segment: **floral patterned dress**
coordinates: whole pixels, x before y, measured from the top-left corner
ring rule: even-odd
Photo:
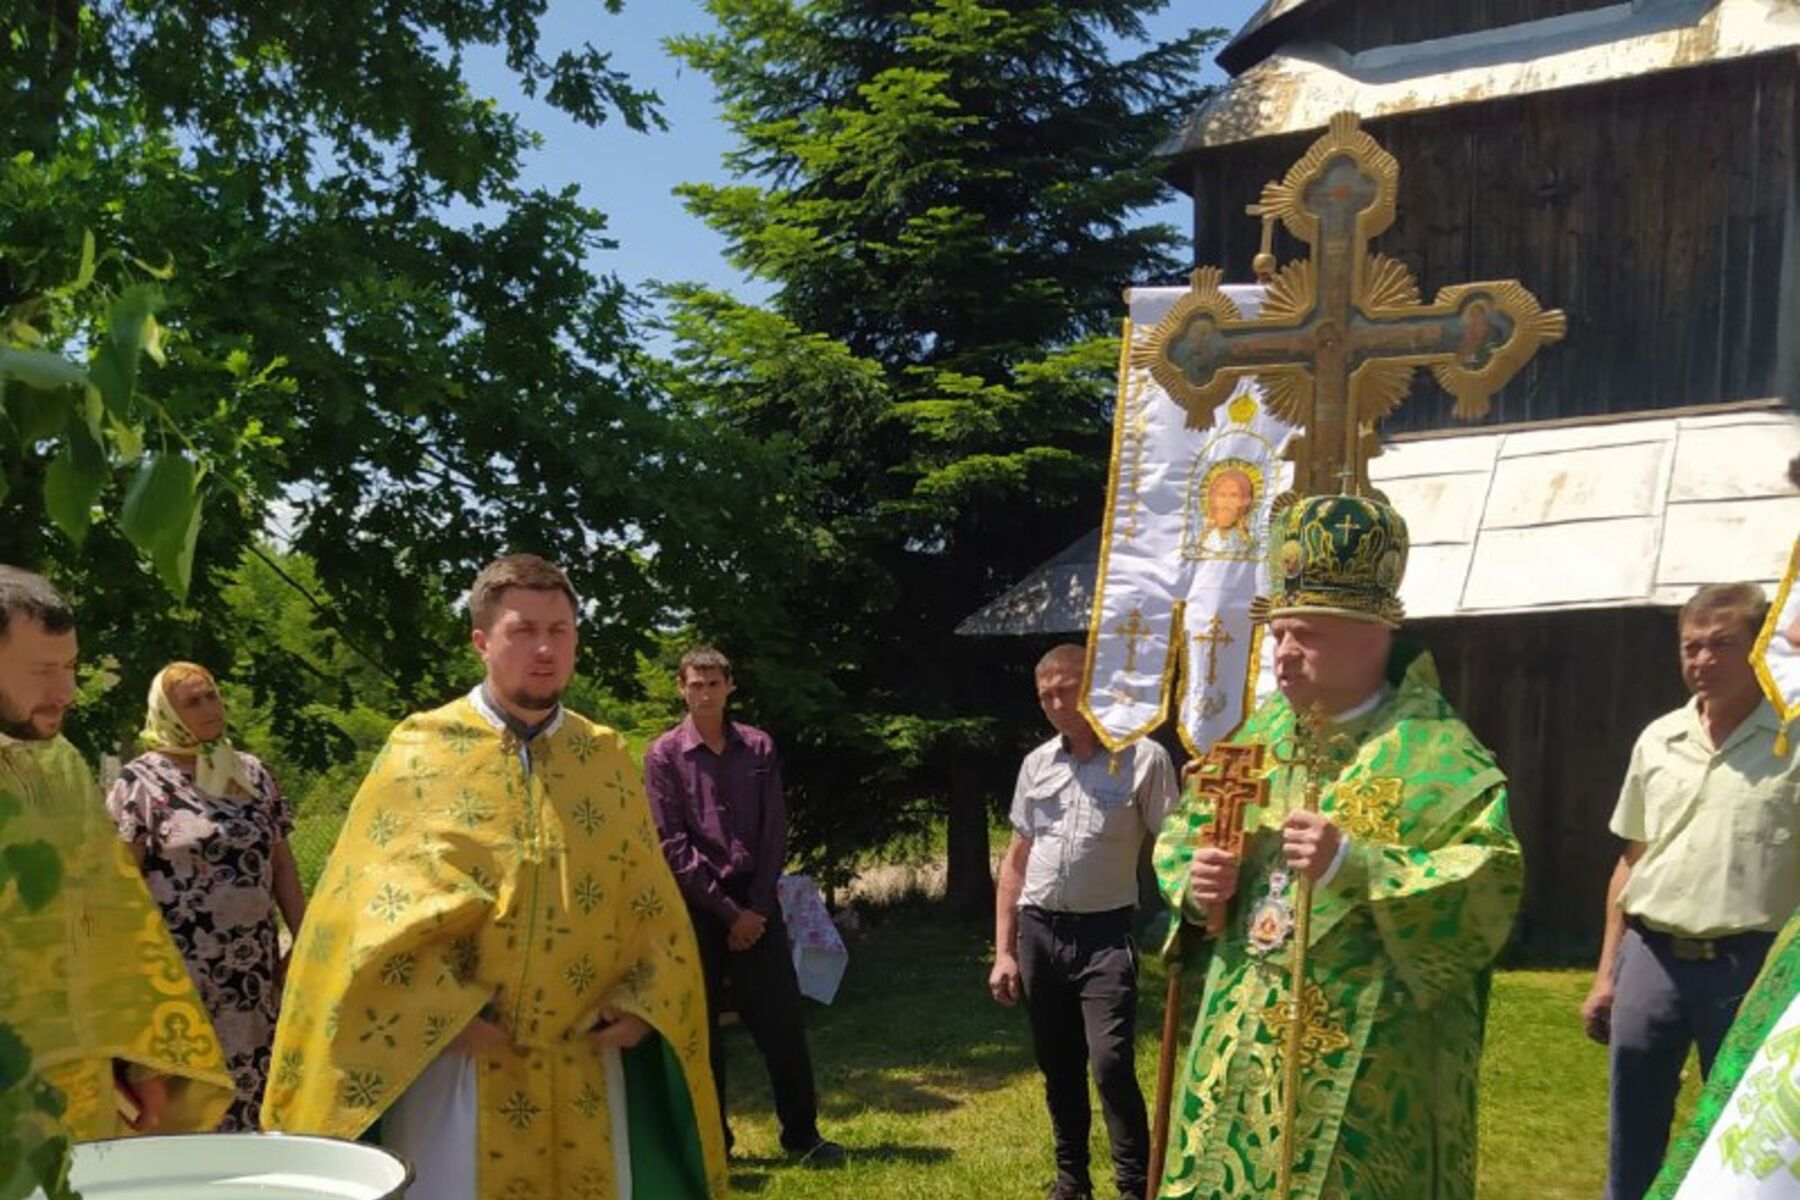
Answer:
[[[151,751],[126,764],[105,801],[122,839],[142,849],[144,879],[158,904],[212,1020],[238,1094],[219,1129],[226,1131],[256,1131],[280,1004],[278,929],[273,887],[273,848],[291,834],[291,816],[269,771],[253,757],[244,755],[257,795],[218,797],[202,792],[169,756]]]

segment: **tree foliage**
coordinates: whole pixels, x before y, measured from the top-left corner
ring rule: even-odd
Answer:
[[[297,816],[291,842],[309,890],[331,849],[348,808],[373,759],[408,705],[395,679],[316,621],[318,607],[337,608],[337,602],[308,556],[259,544],[219,580],[220,621],[240,634],[217,665],[235,745],[262,758]],[[620,730],[640,756],[650,738],[664,730],[681,708],[669,674],[655,655],[642,659],[634,683],[644,697],[628,701],[590,676],[576,679],[567,700],[574,708]],[[444,605],[432,629],[420,633],[433,638],[451,690],[467,690],[481,679],[481,666],[471,647],[466,623]]]
[[[693,593],[695,625],[742,653],[754,708],[785,735],[798,824],[826,852],[869,840],[912,813],[951,801],[952,888],[973,904],[985,899],[987,824],[979,803],[1017,747],[999,732],[1030,705],[1029,667],[1016,648],[959,644],[955,624],[1093,523],[1103,484],[1120,288],[1177,271],[1177,233],[1133,218],[1159,195],[1154,149],[1199,97],[1200,60],[1217,30],[1151,45],[1143,22],[1156,0],[1011,3],[947,0],[899,6],[864,0],[711,0],[717,32],[676,42],[675,52],[713,79],[738,142],[728,158],[739,182],[685,187],[688,205],[728,238],[737,264],[775,286],[766,308],[693,287],[674,289],[676,351],[665,381],[675,414],[707,439],[677,459],[700,485],[733,496],[739,537],[714,594]],[[663,554],[681,562],[682,529],[663,529]]]
[[[662,601],[645,569],[647,515],[681,500],[655,496],[639,465],[654,458],[660,422],[630,371],[630,298],[590,261],[608,247],[604,217],[572,194],[527,186],[520,170],[535,135],[467,83],[465,56],[498,52],[525,86],[582,123],[658,124],[656,97],[632,85],[594,45],[550,49],[539,36],[545,0],[351,0],[330,9],[264,0],[22,0],[0,19],[13,69],[0,76],[0,312],[7,354],[0,431],[0,560],[46,568],[79,600],[85,644],[119,656],[121,677],[138,684],[170,653],[224,662],[247,631],[226,625],[220,588],[245,551],[273,532],[307,554],[331,603],[309,619],[380,667],[405,703],[440,700],[462,667],[443,653],[446,614],[480,563],[503,548],[539,550],[567,561],[594,608],[588,665],[626,679]],[[95,749],[135,726],[138,690],[129,686],[87,712],[77,733]],[[37,348],[82,365],[93,389],[29,374],[55,367]],[[188,604],[172,604],[168,590],[192,577]],[[304,670],[291,658],[262,671]]]

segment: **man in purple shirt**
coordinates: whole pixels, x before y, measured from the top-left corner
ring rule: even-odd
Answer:
[[[714,648],[696,647],[681,658],[677,679],[689,716],[650,745],[645,762],[645,784],[664,850],[687,902],[699,944],[712,1023],[711,1055],[722,1120],[725,1113],[725,1061],[718,1019],[726,993],[754,1039],[769,1073],[784,1150],[809,1166],[841,1162],[844,1150],[818,1133],[816,1091],[801,1009],[802,1003],[776,888],[787,856],[786,814],[774,742],[763,730],[725,719],[726,702],[733,689],[730,660]]]

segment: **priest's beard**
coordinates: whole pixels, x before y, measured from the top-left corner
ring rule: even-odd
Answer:
[[[547,712],[557,707],[563,694],[563,689],[548,691],[533,690],[522,686],[504,691],[497,691],[500,698],[513,708],[530,712]]]
[[[47,734],[34,724],[29,712],[21,712],[4,694],[0,692],[0,734],[21,741],[46,741],[56,735],[56,728]]]

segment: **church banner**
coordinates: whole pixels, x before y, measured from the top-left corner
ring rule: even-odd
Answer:
[[[1785,747],[1787,726],[1800,718],[1800,581],[1800,539],[1796,539],[1788,565],[1752,654],[1752,662],[1764,691],[1775,710],[1784,732],[1780,744]]]
[[[1800,997],[1796,995],[1768,1033],[1715,1122],[1674,1200],[1792,1200],[1800,1173]]]
[[[1180,737],[1196,755],[1236,729],[1270,686],[1271,671],[1260,630],[1250,619],[1251,601],[1268,590],[1265,544],[1272,501],[1287,488],[1292,469],[1279,455],[1293,428],[1270,415],[1253,380],[1243,380],[1205,428],[1189,428],[1187,412],[1171,399],[1146,368],[1131,365],[1131,351],[1187,288],[1133,289],[1122,357],[1107,499],[1084,682],[1084,707],[1107,747],[1118,750],[1158,728],[1175,711]],[[1260,310],[1262,287],[1251,285],[1223,289],[1247,318]]]

